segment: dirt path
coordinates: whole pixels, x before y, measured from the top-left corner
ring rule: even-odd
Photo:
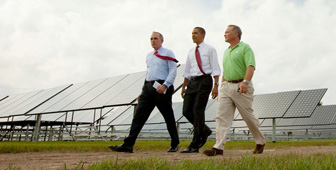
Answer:
[[[235,158],[239,158],[245,154],[249,154],[253,151],[249,150],[224,150],[224,156],[208,157],[202,154],[201,154],[203,150],[200,150],[200,153],[191,154],[171,153],[163,151],[136,151],[133,153],[99,152],[73,153],[47,153],[43,152],[31,153],[5,154],[0,154],[0,168],[1,170],[9,167],[9,165],[17,168],[19,167],[23,170],[31,170],[35,169],[52,170],[64,169],[65,165],[69,169],[73,169],[79,165],[84,165],[84,167],[87,167],[93,163],[102,161],[107,160],[113,160],[118,159],[120,160],[131,159],[148,158],[153,157],[162,158],[173,161],[178,161],[183,159],[196,160],[206,159],[210,158],[212,159]],[[267,145],[264,152],[264,153],[259,156],[278,155],[292,153],[307,155],[315,153],[328,154],[336,154],[336,146],[323,146],[305,147],[285,149],[267,149]],[[82,162],[84,164],[79,164]]]

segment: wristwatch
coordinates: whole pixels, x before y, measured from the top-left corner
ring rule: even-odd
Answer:
[[[219,86],[219,83],[217,82],[215,82],[215,85]]]
[[[249,84],[249,81],[247,80],[243,80],[244,83]]]

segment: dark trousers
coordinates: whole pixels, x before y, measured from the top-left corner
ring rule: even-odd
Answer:
[[[172,96],[174,89],[173,85],[168,88],[165,94],[160,94],[156,92],[156,90],[151,83],[145,83],[142,89],[142,91],[136,110],[135,114],[133,118],[131,127],[130,132],[128,137],[124,139],[124,143],[123,145],[132,147],[134,145],[137,138],[146,121],[147,121],[151,113],[156,106],[162,115],[166,123],[168,131],[170,135],[171,139],[171,146],[176,147],[179,143],[179,138],[176,125],[174,114],[172,107]]]
[[[189,147],[193,148],[197,148],[200,143],[200,139],[204,136],[209,133],[210,129],[205,123],[205,109],[208,101],[209,95],[212,89],[212,85],[213,81],[211,76],[202,76],[202,77],[196,80],[191,79],[188,84],[187,87],[184,98],[183,107],[183,114],[192,125],[193,123],[194,130],[194,134],[193,139]]]

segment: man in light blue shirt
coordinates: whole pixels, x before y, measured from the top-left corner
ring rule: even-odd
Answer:
[[[146,81],[165,80],[163,84],[164,86],[169,88],[174,82],[176,75],[177,66],[176,62],[171,61],[167,60],[164,60],[158,57],[154,54],[155,52],[156,51],[162,56],[169,56],[173,58],[175,58],[174,54],[172,51],[161,46],[160,48],[152,52],[150,52],[147,56],[146,62],[147,64],[147,70]]]
[[[124,139],[124,144],[117,146],[108,146],[111,150],[119,152],[126,152],[133,153],[133,146],[135,143],[136,139],[148,118],[155,107],[156,106],[159,110],[164,118],[171,138],[171,145],[167,152],[176,152],[178,149],[179,139],[175,120],[174,113],[172,107],[172,95],[174,91],[173,85],[176,75],[177,66],[176,62],[178,62],[175,58],[174,53],[170,50],[162,47],[163,40],[163,36],[158,32],[153,32],[151,38],[150,37],[151,44],[154,50],[148,54],[146,59],[147,69],[147,73],[145,82],[143,86],[141,95],[138,98],[138,103],[135,114],[133,118],[131,128],[128,137]]]

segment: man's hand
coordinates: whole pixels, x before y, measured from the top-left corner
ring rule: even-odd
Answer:
[[[166,89],[166,86],[164,85],[159,85],[157,89],[157,92],[161,94],[165,94],[164,93]]]
[[[218,86],[216,85],[215,84],[212,90],[212,98],[215,99],[218,95]]]
[[[248,91],[248,84],[247,84],[243,82],[241,82],[239,86],[240,90],[239,94],[240,93],[241,95],[242,93],[246,94]]]
[[[184,100],[185,91],[186,91],[185,87],[182,87],[181,92],[181,96]]]

